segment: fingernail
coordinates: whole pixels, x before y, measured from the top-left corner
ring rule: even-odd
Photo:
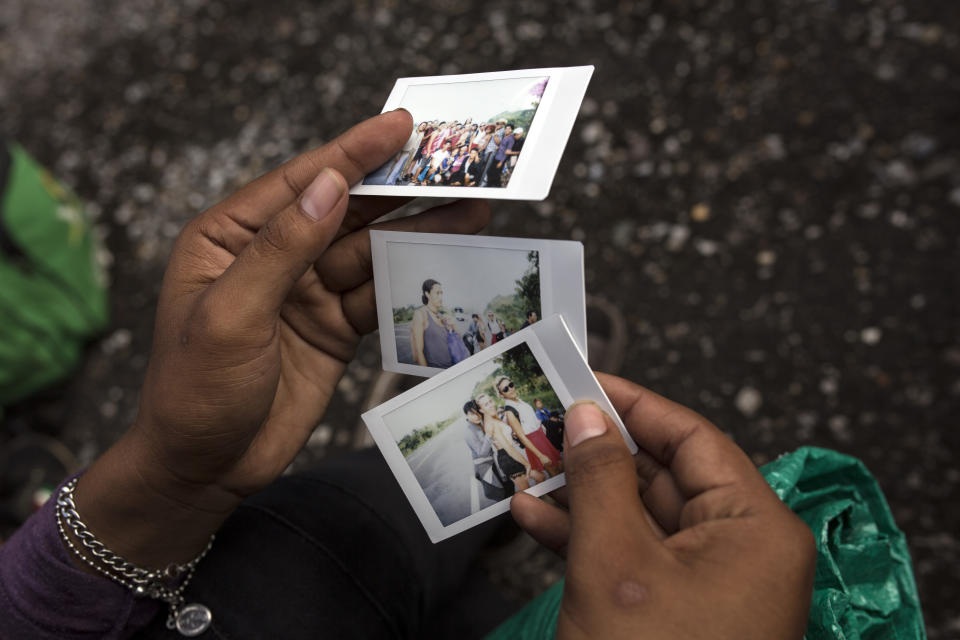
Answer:
[[[331,212],[333,208],[340,199],[344,191],[344,184],[332,170],[325,168],[314,180],[303,193],[300,205],[305,215],[314,221],[319,221]]]
[[[606,418],[602,410],[592,401],[584,401],[573,404],[565,415],[565,428],[569,445],[573,447],[587,440],[604,434],[607,430]]]

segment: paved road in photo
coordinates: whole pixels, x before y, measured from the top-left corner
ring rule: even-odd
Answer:
[[[469,449],[464,441],[463,424],[456,422],[418,448],[407,460],[416,477],[434,508],[441,522],[445,525],[455,522],[470,514],[471,510],[471,498],[472,460]],[[483,499],[481,506],[485,506],[490,502]]]
[[[410,334],[410,323],[395,324],[394,327],[398,362],[403,363],[414,364],[412,353]]]

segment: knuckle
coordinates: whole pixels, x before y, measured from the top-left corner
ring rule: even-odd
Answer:
[[[197,217],[191,224],[193,232],[198,235],[221,247],[226,248],[228,244],[227,240],[228,232],[226,221],[223,216],[212,215],[208,213]]]
[[[261,228],[254,240],[254,247],[258,253],[263,254],[282,252],[288,248],[289,242],[289,236],[279,216],[274,216],[267,221],[265,225]]]
[[[635,474],[633,459],[626,448],[621,443],[605,442],[596,442],[582,449],[571,456],[566,469],[567,481],[569,485],[574,486],[590,483],[595,477],[612,473],[625,473]]]
[[[293,167],[295,166],[295,162],[303,158],[309,159],[309,155],[304,154],[293,161],[282,165],[279,170],[279,174],[283,182],[293,197],[299,197],[302,189],[293,175]]]
[[[653,484],[658,475],[663,471],[662,465],[648,453],[641,449],[634,456],[636,472],[639,480],[641,493],[649,489]]]
[[[369,238],[369,233],[366,234],[367,242],[358,242],[353,245],[353,256],[356,267],[355,272],[366,274],[372,274],[373,266]]]

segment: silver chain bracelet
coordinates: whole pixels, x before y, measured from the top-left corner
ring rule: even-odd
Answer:
[[[195,558],[184,564],[171,564],[164,570],[146,569],[136,566],[112,551],[92,533],[80,517],[73,496],[79,478],[74,478],[62,486],[56,497],[56,517],[58,529],[64,542],[74,555],[99,573],[129,589],[138,597],[149,597],[166,603],[170,609],[166,623],[167,628],[177,630],[182,636],[195,637],[207,630],[212,622],[212,612],[202,604],[184,605],[183,592],[193,576],[197,564],[209,552],[214,540],[213,535],[204,550]],[[67,527],[98,562],[92,559],[70,539],[66,532]]]

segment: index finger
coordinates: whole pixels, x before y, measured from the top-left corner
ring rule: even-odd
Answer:
[[[216,206],[228,211],[231,218],[255,232],[275,213],[296,200],[302,192],[324,168],[333,168],[343,176],[349,185],[357,183],[367,174],[381,166],[397,153],[410,136],[413,124],[411,115],[403,109],[378,115],[354,126],[322,147],[303,153],[250,183]],[[354,226],[359,226],[397,206],[401,201],[390,198],[352,200],[345,224],[351,225],[351,214],[363,220]]]
[[[683,406],[622,378],[597,372],[596,377],[636,443],[669,470],[681,492],[688,501],[710,490],[737,485],[770,490],[748,456],[728,437],[702,416]]]

